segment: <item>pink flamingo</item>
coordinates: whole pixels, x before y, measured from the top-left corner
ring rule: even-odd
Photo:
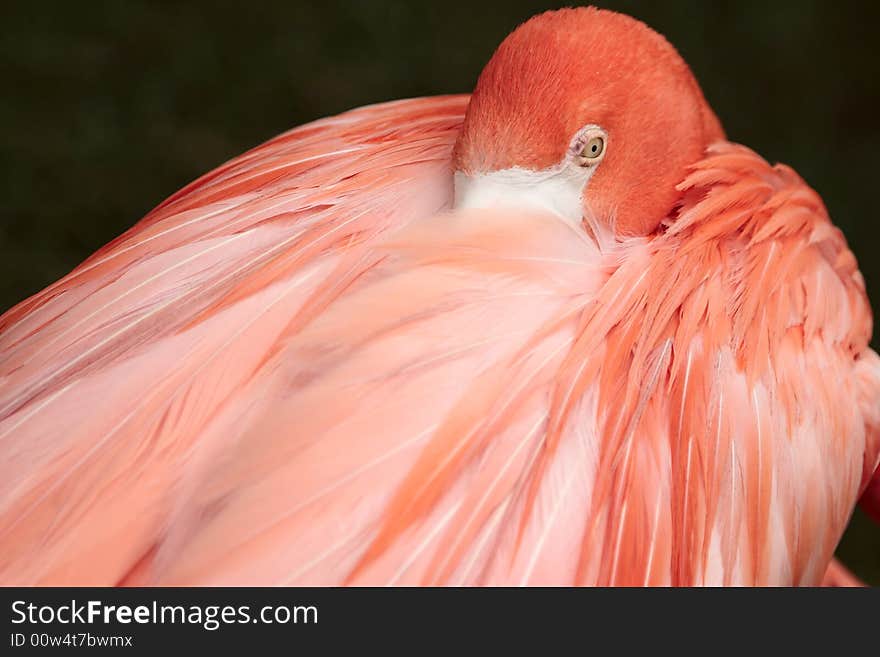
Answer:
[[[296,128],[227,163],[177,193],[65,277],[0,318],[0,582],[6,584],[344,584],[811,585],[820,583],[857,499],[870,480],[880,452],[880,358],[868,347],[872,318],[857,263],[817,195],[788,166],[772,166],[746,147],[729,143],[686,64],[664,38],[630,17],[591,8],[547,12],[523,24],[503,42],[482,73],[472,96],[421,98],[366,107]]]

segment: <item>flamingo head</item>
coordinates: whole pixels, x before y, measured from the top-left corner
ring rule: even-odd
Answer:
[[[475,207],[499,205],[537,206],[578,224],[587,216],[621,235],[644,235],[653,231],[673,210],[679,197],[676,187],[709,144],[724,137],[720,123],[708,105],[687,64],[662,36],[629,16],[590,7],[553,11],[538,15],[520,26],[504,40],[478,78],[454,152],[456,207]]]

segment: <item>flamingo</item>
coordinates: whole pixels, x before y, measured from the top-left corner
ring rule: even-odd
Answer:
[[[880,359],[869,347],[872,316],[857,263],[817,194],[792,170],[729,141],[685,62],[663,37],[635,19],[605,10],[582,8],[544,12],[521,25],[500,44],[471,94],[412,99],[364,107],[295,128],[215,169],[172,196],[66,276],[0,317],[0,584],[36,585],[814,585],[821,582],[855,504],[870,482],[880,454]],[[846,581],[847,571],[832,562],[830,581]]]

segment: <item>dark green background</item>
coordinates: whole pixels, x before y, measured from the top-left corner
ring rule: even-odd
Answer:
[[[144,215],[153,206],[193,178],[259,142],[297,124],[363,104],[404,97],[469,91],[496,44],[523,19],[558,4],[509,0],[482,2],[321,2],[309,4],[289,0],[278,2],[180,4],[153,2],[2,2],[0,21],[0,311],[47,285]],[[880,77],[880,3],[832,2],[774,2],[741,0],[735,3],[689,2],[598,2],[643,19],[675,44],[692,67],[732,139],[747,144],[772,161],[791,163],[820,193],[857,255],[876,309],[880,307],[880,262],[872,255],[880,237],[877,213]],[[880,585],[880,531],[858,514],[838,553],[862,576]]]

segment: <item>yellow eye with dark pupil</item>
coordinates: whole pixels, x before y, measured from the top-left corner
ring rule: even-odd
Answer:
[[[582,157],[588,160],[594,160],[600,157],[604,150],[604,139],[601,137],[592,137],[587,143],[581,152]]]

